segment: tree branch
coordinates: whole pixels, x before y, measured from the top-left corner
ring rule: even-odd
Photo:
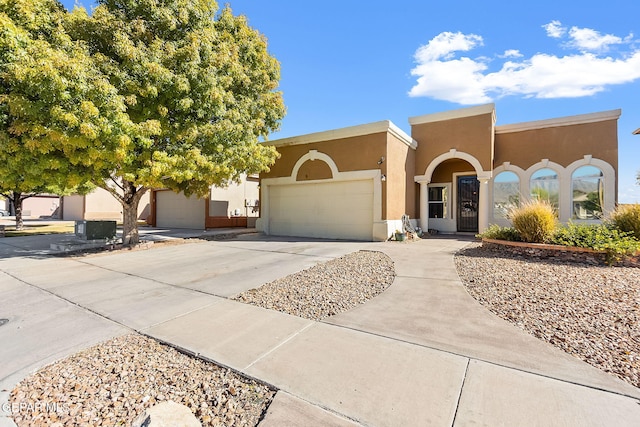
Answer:
[[[110,180],[119,188],[124,192],[124,188],[117,180],[112,177],[109,177]]]
[[[101,188],[107,191],[114,197],[124,206],[125,204],[125,200],[123,196],[118,193],[115,189],[107,185],[105,181],[102,180],[98,181],[93,181],[96,186]]]

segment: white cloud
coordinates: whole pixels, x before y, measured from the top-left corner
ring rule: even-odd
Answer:
[[[561,38],[566,32],[566,28],[562,26],[561,22],[556,20],[553,21],[547,24],[543,25],[543,27],[546,31],[548,36],[554,38]]]
[[[602,91],[611,85],[624,84],[640,79],[640,49],[629,51],[617,58],[598,54],[611,45],[632,42],[631,35],[623,39],[610,35],[601,36],[597,31],[573,27],[568,34],[572,46],[578,48],[579,52],[563,56],[541,53],[525,58],[517,49],[511,49],[496,57],[506,58],[499,71],[487,72],[489,59],[482,57],[471,58],[455,54],[459,52],[468,52],[481,45],[483,40],[479,35],[443,32],[417,50],[415,56],[417,65],[410,73],[418,78],[408,95],[415,97],[423,96],[463,104],[473,104],[489,102],[495,98],[512,95],[541,98],[570,98],[590,96]],[[567,34],[557,20],[544,26],[551,37],[562,37]]]
[[[479,45],[481,46],[483,41],[481,37],[473,34],[465,35],[459,32],[455,33],[447,32],[443,32],[430,41],[427,45],[420,47],[416,52],[415,57],[418,62],[425,62],[440,59],[450,59],[455,51],[468,51]]]
[[[498,57],[503,58],[518,58],[523,57],[519,50],[515,49],[508,49],[510,50],[506,50],[502,55],[498,55]]]
[[[582,50],[591,51],[596,51],[607,50],[610,45],[621,44],[625,42],[622,38],[612,35],[601,35],[599,32],[592,29],[584,28],[572,27],[569,32],[569,35],[572,40],[570,44]]]

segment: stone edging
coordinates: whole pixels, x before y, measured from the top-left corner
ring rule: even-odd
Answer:
[[[607,255],[605,251],[599,251],[588,248],[575,247],[558,245],[505,241],[507,240],[488,239],[482,238],[482,246],[493,251],[502,252],[539,259],[552,259],[560,261],[586,263],[596,265],[606,265]],[[636,255],[637,256],[626,259],[617,265],[636,267],[640,267],[640,257]]]
[[[483,238],[482,240],[483,242],[499,244],[501,245],[518,247],[534,249],[545,250],[563,251],[572,252],[590,253],[599,254],[605,254],[605,251],[598,251],[593,249],[571,246],[556,245],[550,244],[533,243],[519,242],[503,240]]]

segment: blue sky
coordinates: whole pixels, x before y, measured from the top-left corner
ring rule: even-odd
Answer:
[[[320,2],[300,2],[289,0],[227,0],[234,13],[246,15],[251,25],[267,37],[270,51],[281,63],[281,86],[288,112],[279,132],[269,138],[274,139],[389,119],[410,134],[409,117],[495,101],[498,125],[596,112],[622,108],[619,124],[619,202],[624,203],[640,202],[640,186],[636,185],[635,175],[640,169],[640,135],[631,135],[640,125],[640,6],[638,0],[509,2],[492,0],[444,2],[412,0],[381,1],[327,0]],[[80,4],[90,7],[94,2],[80,0]],[[74,1],[64,0],[65,7],[73,7]]]

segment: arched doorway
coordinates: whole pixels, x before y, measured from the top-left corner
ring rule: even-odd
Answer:
[[[491,172],[484,171],[477,160],[467,153],[451,151],[435,158],[430,164],[426,171],[425,175],[415,177],[415,181],[421,185],[420,200],[420,221],[422,229],[430,229],[448,233],[465,232],[477,233],[482,231],[488,224],[488,192],[487,183],[491,176]]]

